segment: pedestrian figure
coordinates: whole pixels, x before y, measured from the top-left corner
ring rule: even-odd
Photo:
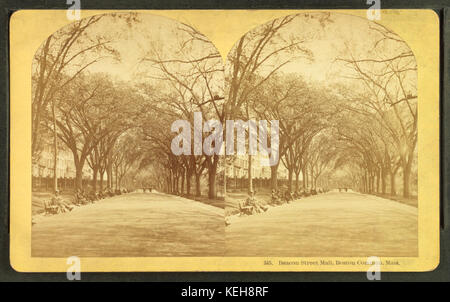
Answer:
[[[87,201],[81,189],[78,189],[75,197],[76,201],[77,204],[79,205],[83,205],[87,203]]]
[[[277,193],[275,189],[272,189],[271,198],[271,203],[274,204],[278,204],[279,198]]]
[[[51,200],[51,204],[52,206],[56,206],[58,210],[58,213],[62,213],[67,211],[71,211],[73,208],[73,206],[68,204],[63,201],[59,194],[59,190],[56,190],[54,195]]]

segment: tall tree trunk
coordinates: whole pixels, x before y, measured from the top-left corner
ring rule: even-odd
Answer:
[[[172,193],[172,183],[171,172],[169,172],[169,175],[167,177],[167,193],[170,194]]]
[[[299,188],[299,177],[300,171],[299,171],[295,173],[295,191],[298,192]]]
[[[118,188],[118,167],[116,164],[115,171],[115,190],[119,189]]]
[[[76,170],[76,186],[75,186],[77,190],[81,190],[83,186],[82,183],[82,170],[83,166],[79,164],[75,166]]]
[[[253,188],[252,171],[252,155],[249,154],[248,157],[248,193],[250,193],[254,191]]]
[[[171,190],[172,194],[176,194],[176,181],[177,177],[175,172],[173,171],[172,170],[171,177]]]
[[[369,180],[367,178],[367,172],[365,169],[364,174],[364,193],[368,193],[369,191]]]
[[[377,170],[376,179],[376,192],[379,193],[380,193],[380,175],[381,173],[379,169]]]
[[[372,195],[375,191],[375,173],[374,175],[373,170],[370,175],[371,185],[371,189],[370,193],[372,193]]]
[[[227,192],[227,161],[225,155],[224,157],[224,162],[223,179],[223,197],[226,198]]]
[[[386,192],[386,173],[385,169],[382,169],[381,172],[381,184],[382,194],[385,194]]]
[[[93,173],[93,191],[96,192],[97,190],[97,179],[98,169],[99,168],[95,167],[92,169]]]
[[[208,168],[208,188],[209,186],[208,194],[208,198],[213,199],[217,198],[216,197],[216,176],[218,159],[216,158],[212,159],[211,158],[211,163],[209,167]],[[215,158],[218,155],[214,155]]]
[[[273,190],[277,190],[278,177],[277,172],[279,163],[278,165],[278,163],[275,165],[271,166],[271,189]]]
[[[182,169],[181,182],[181,188],[180,192],[183,196],[184,194],[185,178],[186,171],[184,170],[186,169]]]
[[[291,168],[292,169],[288,169],[288,191],[291,192],[292,190],[293,174],[293,169]]]
[[[411,167],[412,161],[410,160],[408,160],[406,164],[406,165],[403,166],[403,197],[408,198],[410,195],[410,183]]]
[[[112,189],[113,182],[112,163],[112,158],[111,154],[108,154],[107,157],[108,157],[107,160],[106,170],[107,176],[107,185],[108,189]]]
[[[302,170],[302,175],[303,189],[306,190],[307,180],[306,173],[307,175],[306,171],[306,167],[303,167]]]
[[[196,196],[199,197],[201,196],[201,173],[197,173],[195,174],[196,184]]]
[[[192,171],[191,169],[187,169],[186,176],[186,192],[189,197],[191,194],[191,183],[192,175]]]
[[[104,172],[100,171],[99,184],[99,191],[102,192],[103,192],[103,186]]]
[[[309,175],[308,170],[305,166],[305,175],[306,185],[306,189],[308,189],[310,185],[309,180]]]
[[[395,181],[396,176],[396,172],[391,172],[390,175],[390,181],[391,185],[390,192],[391,190],[390,194],[394,196],[396,195],[396,179]]]
[[[57,139],[56,124],[55,105],[55,101],[53,101],[52,104],[52,109],[53,129],[53,192],[55,192],[58,190],[57,175],[57,154],[58,156],[57,149]]]

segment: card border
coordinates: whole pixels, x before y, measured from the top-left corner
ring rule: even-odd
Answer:
[[[443,228],[447,225],[449,224],[443,223],[447,220],[449,215],[443,215],[440,217],[445,218],[446,218],[446,220],[442,220],[442,228],[443,226],[442,235],[447,232],[444,231],[446,230],[448,231],[448,228]],[[6,214],[6,215],[2,215],[2,217],[6,217],[6,220],[2,220],[7,222],[7,203],[5,203],[5,208],[2,207],[2,213],[2,214]],[[6,110],[1,112],[3,114],[0,116],[4,116],[5,117],[4,122],[5,120],[5,124],[7,124],[7,116],[8,118],[7,112],[7,107],[5,108],[2,107],[2,109],[6,109]],[[7,134],[8,134],[7,131],[3,132],[2,130],[2,139],[3,137],[5,142],[7,142],[8,139]],[[448,214],[448,205],[447,203],[443,203],[443,207],[445,211],[446,208],[445,214]],[[443,110],[442,113],[445,114],[445,112],[448,112],[448,103],[441,102],[445,105],[442,106],[447,108],[447,110]],[[0,44],[2,50],[4,50],[4,53],[7,53],[7,49],[5,46],[5,44],[1,43],[3,44]],[[441,32],[442,37],[445,34],[447,38],[446,42],[447,40],[448,42],[448,36],[449,32],[448,29],[447,30],[445,33]],[[196,274],[194,273],[184,273],[183,276],[193,276]],[[347,275],[345,276],[350,276],[351,274],[350,275],[343,273],[345,274],[331,274],[334,276],[342,276]],[[446,19],[448,19],[448,9],[445,14],[442,10],[441,13],[442,15],[443,13],[445,18],[446,15]],[[445,246],[446,247],[441,246],[441,248],[445,248],[448,252],[448,244],[445,244],[448,241],[444,241]],[[7,80],[2,73],[2,79],[7,85]],[[448,199],[448,189],[447,191],[447,195],[444,196],[444,201],[447,201]],[[396,276],[407,276],[404,274],[393,274]],[[448,65],[448,56],[446,61],[445,59],[445,63],[447,67]],[[443,145],[441,146],[443,151],[446,150],[445,146]],[[3,63],[2,68],[7,69],[7,68],[3,66],[7,66],[8,65],[4,64]],[[446,89],[446,95],[448,98],[448,93],[449,93],[448,89]],[[173,274],[163,274],[166,276],[173,276]],[[7,240],[2,240],[2,246],[5,241],[7,245]],[[446,263],[448,262],[448,258],[445,258],[444,261]],[[268,276],[276,276],[269,273],[268,273],[267,277]],[[444,139],[445,140],[444,134],[444,129],[442,134],[442,136]],[[218,276],[216,275],[218,274],[212,274],[208,273],[209,276],[214,275]],[[238,276],[235,274],[231,273],[228,275],[232,276],[230,275]],[[285,273],[281,275],[285,275],[286,277],[290,275]],[[7,238],[6,236],[2,236],[2,239],[6,239]],[[7,255],[2,253],[2,257],[3,259],[4,257],[3,256],[7,256]],[[448,49],[448,44],[447,42],[445,49]],[[5,167],[9,166],[7,164],[9,163],[5,162]],[[445,122],[446,121],[442,120],[441,124],[444,124]],[[444,236],[441,236],[441,241],[443,241]],[[3,59],[5,59],[5,62],[7,62],[7,56]],[[2,88],[6,86],[6,85],[1,88],[0,88],[3,93],[3,89]],[[7,183],[7,175],[4,179],[5,179]],[[7,191],[4,191],[5,195],[7,195]],[[5,148],[6,153],[7,155],[7,148]],[[152,274],[153,273],[148,273],[144,275]],[[445,47],[441,45],[441,49]],[[442,84],[443,80],[441,77],[441,82]],[[442,268],[438,269],[442,272]],[[177,276],[181,276],[180,274],[176,274]],[[7,96],[6,92],[8,91],[5,91],[5,95]],[[98,276],[100,276],[97,274],[92,274]],[[275,279],[280,280],[279,278],[275,278]],[[443,167],[445,171],[445,166],[443,166]],[[104,276],[106,275],[102,274],[100,275]],[[280,276],[280,274],[277,274],[277,276]],[[299,276],[299,274],[294,275],[297,276]],[[446,22],[448,28],[448,23],[447,21],[447,23]],[[6,211],[3,211],[5,209],[6,207]],[[448,121],[445,123],[448,124]],[[4,128],[7,129],[7,126]],[[240,273],[239,276],[242,276]],[[291,273],[290,276],[293,276]],[[93,4],[94,6],[97,4]],[[448,76],[447,74],[447,78],[448,80]],[[241,279],[239,278],[239,280],[243,280]],[[346,279],[345,277],[342,278]],[[352,5],[355,6],[355,5],[356,4]],[[268,5],[264,6],[267,7],[267,6]],[[449,136],[447,135],[445,135],[445,136]],[[4,145],[7,146],[7,144]],[[4,200],[7,201],[7,199]],[[261,276],[260,273],[259,276]],[[329,276],[331,275],[329,274],[328,274]],[[272,277],[273,280],[274,277]],[[153,4],[155,3],[154,1]],[[0,28],[3,29],[5,28]],[[5,248],[4,251],[6,250]],[[251,274],[253,273],[248,273]]]

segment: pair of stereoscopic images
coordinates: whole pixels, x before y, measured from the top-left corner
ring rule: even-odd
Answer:
[[[191,24],[144,12],[128,12],[95,14],[67,24],[44,40],[34,55],[31,73],[31,152],[32,158],[31,257],[228,257],[419,257],[418,202],[418,61],[407,41],[383,23],[350,14],[326,11],[300,12],[262,22],[240,37],[228,53],[223,53],[223,37],[214,37],[221,47]]]

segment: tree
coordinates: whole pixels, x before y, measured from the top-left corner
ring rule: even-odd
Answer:
[[[123,20],[130,26],[137,21],[136,14],[132,13],[127,13],[123,14],[105,14],[84,18],[65,27],[48,37],[35,54],[32,67],[32,154],[34,159],[39,155],[41,147],[42,126],[46,124],[46,119],[48,106],[54,99],[56,94],[60,93],[66,89],[67,85],[75,79],[91,66],[105,58],[110,57],[119,60],[120,58],[118,52],[111,47],[111,42],[118,38],[117,31],[114,36],[93,30],[97,25],[101,24],[103,20],[107,22],[112,19],[119,19]]]
[[[253,113],[249,113],[250,99],[256,99],[264,85],[277,75],[287,65],[299,59],[312,59],[312,53],[305,45],[313,36],[318,34],[317,30],[312,33],[306,31],[298,35],[292,35],[290,29],[295,25],[317,23],[323,28],[329,21],[329,13],[291,15],[273,20],[253,30],[242,36],[228,55],[225,71],[226,85],[226,112],[229,119],[234,119],[243,117],[249,119]],[[272,189],[277,187],[277,174],[278,164],[272,167]],[[251,158],[249,154],[249,165],[248,169],[249,181],[249,190],[252,191]],[[269,101],[282,101],[286,98],[282,92],[282,97],[275,97]],[[286,139],[287,133],[281,134],[281,140]],[[286,142],[280,142],[280,147],[284,146]],[[280,156],[283,154],[281,150]]]
[[[134,114],[129,112],[140,109],[134,106],[130,106],[129,102],[134,101],[122,97],[111,80],[103,75],[87,75],[77,77],[77,79],[70,83],[66,92],[59,94],[59,98],[58,117],[56,121],[59,130],[58,135],[59,139],[72,151],[76,172],[76,189],[82,188],[82,176],[83,168],[88,157],[97,144],[113,132],[122,131],[130,126],[131,118]]]
[[[377,24],[369,26],[376,36],[372,51],[358,58],[350,52],[349,58],[338,59],[343,62],[353,71],[350,77],[358,82],[362,83],[367,97],[360,100],[367,110],[376,114],[386,131],[391,137],[397,149],[403,173],[403,196],[407,198],[410,194],[410,175],[417,142],[417,64],[413,54],[406,42],[393,32],[382,25]]]
[[[115,186],[116,190],[121,189],[122,181],[125,175],[129,172],[132,167],[138,160],[141,156],[140,143],[138,136],[134,133],[126,132],[121,135],[118,139],[112,151],[112,159],[113,165],[115,172]]]
[[[157,69],[155,74],[148,75],[154,80],[158,80],[167,92],[166,97],[159,98],[165,105],[156,108],[159,114],[164,114],[168,117],[190,121],[193,127],[193,112],[201,112],[203,121],[215,119],[223,123],[225,116],[223,104],[223,69],[222,58],[212,43],[203,35],[193,28],[185,24],[181,24],[175,31],[178,35],[178,39],[172,50],[168,52],[168,47],[164,47],[164,51],[155,46],[141,61],[150,63]],[[219,159],[218,153],[212,155],[193,155],[191,160],[185,159],[180,167],[182,171],[188,171],[189,178],[195,172],[197,187],[197,194],[199,194],[200,176],[205,167],[208,171],[209,198],[216,198],[216,176]],[[178,176],[178,168],[173,171]],[[193,163],[200,165],[194,168]],[[181,182],[184,182],[184,175]]]

